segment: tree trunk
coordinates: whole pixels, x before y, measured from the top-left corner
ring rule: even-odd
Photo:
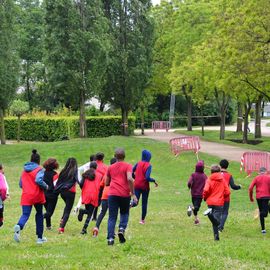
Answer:
[[[4,112],[2,108],[0,108],[0,136],[1,144],[6,144],[5,132],[4,121]]]
[[[84,90],[81,90],[80,95],[80,137],[83,138],[87,137],[86,121],[85,112],[85,95]]]
[[[101,100],[100,103],[100,104],[99,108],[101,112],[104,112],[105,107],[106,103]]]
[[[141,115],[141,134],[144,135],[144,106],[142,106],[140,107]]]
[[[239,102],[237,105],[238,109],[237,122],[237,127],[236,132],[241,132],[244,130],[242,129],[243,123],[243,115],[242,106]]]
[[[261,113],[261,118],[265,117],[264,116],[264,111],[265,103],[263,100],[262,104]]]
[[[204,130],[204,122],[203,111],[201,108],[201,132],[203,137],[205,135]]]
[[[128,136],[129,135],[128,132],[128,111],[122,107],[121,109],[122,115],[122,133],[124,136]]]
[[[20,142],[20,135],[21,125],[20,116],[18,116],[17,131],[17,142]]]
[[[221,120],[220,125],[220,140],[224,140],[225,138],[225,129],[226,113],[226,109],[222,107],[220,111],[220,119],[221,117],[220,122]]]
[[[256,103],[255,116],[255,138],[260,138],[262,137],[261,130],[261,108],[262,98],[263,98],[261,95]]]
[[[188,131],[192,131],[192,100],[189,96],[186,100],[187,100],[187,118],[188,116],[187,121],[187,129]]]
[[[244,144],[248,143],[248,116],[250,112],[251,108],[251,103],[247,103],[246,105],[245,103],[245,110],[244,114],[245,112],[244,121],[244,125],[243,138],[243,142]]]

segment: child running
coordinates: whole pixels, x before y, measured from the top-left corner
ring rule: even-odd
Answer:
[[[97,219],[96,226],[93,230],[93,237],[97,237],[97,236],[99,232],[99,228],[101,223],[107,212],[108,208],[108,202],[109,186],[106,186],[105,183],[106,179],[104,176],[101,183],[101,189],[103,190],[101,200],[101,211]],[[110,165],[111,165],[117,162],[117,160],[116,158],[112,158],[110,161]]]
[[[4,173],[4,169],[2,164],[0,164],[0,227],[2,227],[3,226],[4,216],[3,217],[4,211],[4,202],[8,197],[9,195],[8,186]]]
[[[68,220],[74,203],[76,192],[76,184],[78,181],[78,175],[77,170],[78,170],[77,166],[77,162],[75,158],[69,158],[67,161],[65,166],[60,173],[59,176],[58,180],[56,184],[54,192],[58,193],[59,194],[60,192],[61,197],[65,203],[65,206],[62,217],[60,221],[60,225],[58,230],[59,234],[60,234],[64,233],[66,224]]]
[[[30,162],[27,162],[24,166],[24,170],[22,173],[20,181],[20,186],[22,189],[21,201],[22,211],[22,215],[17,223],[14,228],[14,239],[16,242],[20,242],[20,233],[23,229],[29,218],[32,210],[32,206],[34,206],[36,210],[35,221],[36,219],[36,233],[38,238],[37,240],[37,244],[42,244],[48,240],[43,236],[44,227],[43,226],[43,214],[42,212],[43,204],[45,204],[45,197],[44,190],[48,190],[48,186],[43,180],[44,172],[41,166],[39,166],[40,162],[40,155],[36,152],[38,151],[33,149]]]
[[[195,171],[190,177],[188,183],[188,187],[191,191],[192,201],[193,207],[191,206],[188,207],[188,211],[187,212],[188,216],[191,216],[193,209],[194,218],[195,216],[194,224],[197,226],[200,222],[197,215],[201,205],[203,195],[203,191],[207,177],[204,172],[204,162],[199,160],[195,167]]]
[[[204,213],[204,215],[208,215],[208,217],[212,224],[213,228],[214,236],[214,240],[219,241],[219,228],[221,217],[222,212],[222,208],[224,204],[224,198],[230,195],[230,191],[228,185],[226,184],[224,179],[221,173],[221,169],[219,165],[212,165],[211,168],[211,174],[209,178],[207,180],[205,186],[203,190],[203,197],[206,202],[208,206],[208,208]]]
[[[259,175],[255,177],[249,187],[249,193],[250,201],[254,203],[253,194],[253,189],[255,185],[256,187],[256,198],[259,209],[260,217],[261,230],[262,234],[266,234],[265,225],[265,218],[267,217],[269,210],[270,189],[270,176],[266,174],[268,173],[267,172],[266,168],[262,167],[261,167],[259,171]]]
[[[81,232],[81,234],[85,234],[87,233],[87,229],[92,217],[94,210],[98,205],[98,198],[101,178],[100,174],[96,171],[97,166],[97,162],[91,162],[90,167],[91,168],[84,173],[83,173],[82,177],[82,181],[80,182],[80,186],[82,189],[82,204],[86,205],[85,206],[85,209],[79,209],[78,220],[81,222],[83,219],[84,214],[87,214],[87,217],[85,223]]]
[[[48,186],[48,190],[45,191],[45,195],[46,201],[45,205],[46,213],[44,214],[44,218],[46,221],[46,226],[47,230],[51,230],[51,218],[54,212],[58,199],[58,194],[54,192],[54,188],[58,179],[58,173],[54,170],[57,170],[59,166],[57,160],[53,158],[49,158],[48,160],[44,162],[43,166],[45,170],[43,179]]]
[[[150,177],[152,168],[152,166],[150,163],[151,158],[151,154],[152,153],[147,150],[143,150],[142,153],[142,159],[138,163],[137,162],[133,168],[133,177],[135,178],[134,187],[135,191],[135,195],[138,201],[136,203],[132,201],[131,203],[131,207],[136,207],[138,204],[141,194],[142,196],[142,210],[141,219],[139,223],[141,224],[145,224],[145,219],[147,212],[148,200],[150,189],[150,182],[154,183],[157,188],[158,186],[157,182],[154,179]]]
[[[228,160],[224,159],[220,161],[221,173],[223,176],[225,181],[229,188],[231,187],[233,190],[237,190],[241,189],[241,185],[236,185],[234,182],[233,176],[227,171],[229,164]],[[220,224],[219,229],[220,232],[224,230],[224,226],[227,219],[229,210],[230,202],[230,196],[229,196],[225,198],[225,200],[222,212],[221,220]]]

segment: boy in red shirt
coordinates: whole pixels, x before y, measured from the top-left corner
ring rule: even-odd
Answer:
[[[267,217],[269,209],[269,205],[268,205],[270,197],[270,176],[266,174],[268,173],[267,172],[266,168],[262,167],[261,167],[259,173],[260,171],[260,174],[254,178],[254,179],[250,185],[249,189],[249,193],[250,201],[254,203],[253,194],[253,189],[255,185],[256,187],[256,198],[259,209],[260,215],[260,220],[262,232],[264,234],[266,233],[265,226],[265,217]]]
[[[218,241],[219,239],[219,234],[218,227],[220,223],[225,196],[226,197],[230,195],[230,191],[228,185],[226,184],[224,179],[221,173],[221,169],[219,165],[212,165],[211,168],[211,174],[209,178],[207,179],[203,192],[203,197],[206,202],[208,206],[208,210],[206,210],[204,214],[207,215],[211,222],[213,227],[214,237],[214,239]]]
[[[125,156],[125,151],[122,149],[117,149],[115,152],[115,156],[118,161],[109,167],[107,173],[106,186],[110,186],[108,201],[109,207],[108,231],[108,235],[107,237],[108,241],[108,245],[113,245],[115,236],[115,227],[119,208],[120,210],[120,222],[119,226],[118,235],[120,243],[124,243],[126,240],[124,234],[126,228],[128,224],[130,203],[130,197],[131,195],[135,203],[138,200],[134,194],[134,186],[133,184],[134,180],[132,177],[132,165],[128,163],[124,162]]]

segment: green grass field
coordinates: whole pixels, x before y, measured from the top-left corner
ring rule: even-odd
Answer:
[[[185,131],[187,130],[179,130],[175,133],[193,136],[198,136],[203,140],[207,141],[214,142],[231,145],[246,148],[246,149],[257,150],[268,151],[270,148],[270,137],[263,137],[259,139],[254,139],[254,134],[249,133],[248,136],[248,140],[257,140],[262,141],[262,142],[256,145],[248,144],[236,143],[229,140],[241,140],[242,138],[242,133],[240,132],[226,131],[225,134],[225,140],[220,140],[219,137],[219,131],[209,130],[205,130],[205,134],[203,137],[201,134],[201,130]]]
[[[5,224],[0,230],[0,269],[132,269],[270,269],[270,254],[269,247],[270,235],[261,235],[259,221],[254,219],[254,212],[256,205],[249,202],[247,189],[251,180],[240,174],[238,163],[232,163],[230,169],[234,176],[236,182],[244,185],[242,190],[233,192],[229,217],[219,242],[214,242],[210,221],[201,215],[206,206],[204,202],[199,214],[201,222],[200,226],[193,226],[193,218],[187,218],[186,209],[190,201],[190,194],[186,186],[186,182],[193,171],[196,160],[194,154],[188,152],[175,158],[169,151],[169,146],[165,143],[160,143],[152,140],[120,137],[111,137],[102,139],[79,139],[68,141],[49,143],[28,143],[0,146],[0,160],[5,166],[6,175],[10,185],[11,200],[5,203]],[[41,246],[37,246],[35,233],[34,210],[26,227],[22,232],[21,243],[13,242],[13,228],[21,215],[20,200],[20,190],[18,186],[18,182],[24,161],[28,161],[32,148],[37,148],[41,155],[43,161],[49,157],[57,157],[62,167],[68,157],[74,156],[80,164],[87,162],[89,155],[98,151],[103,151],[106,156],[106,163],[113,155],[114,149],[120,146],[126,148],[126,161],[134,163],[140,159],[141,150],[146,148],[152,152],[153,175],[159,183],[159,188],[152,187],[149,200],[148,214],[145,225],[139,225],[141,209],[138,207],[131,210],[129,226],[126,233],[127,242],[122,245],[117,243],[112,247],[107,247],[106,234],[107,217],[103,221],[98,238],[94,239],[90,234],[81,236],[80,232],[83,224],[78,222],[76,216],[72,214],[67,224],[65,233],[61,235],[57,234],[58,225],[63,209],[63,203],[60,197],[56,211],[53,217],[53,230],[44,232],[49,241]],[[208,165],[219,162],[217,158],[203,154],[200,156]],[[270,228],[268,219],[265,228]],[[76,201],[80,193],[78,187]],[[88,229],[93,227],[93,222]]]

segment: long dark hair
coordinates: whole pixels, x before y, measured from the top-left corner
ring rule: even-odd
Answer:
[[[75,178],[77,177],[77,173],[78,169],[77,162],[75,158],[69,158],[66,163],[65,167],[62,170],[59,175],[59,179],[58,182],[65,182],[69,181],[75,177]]]

